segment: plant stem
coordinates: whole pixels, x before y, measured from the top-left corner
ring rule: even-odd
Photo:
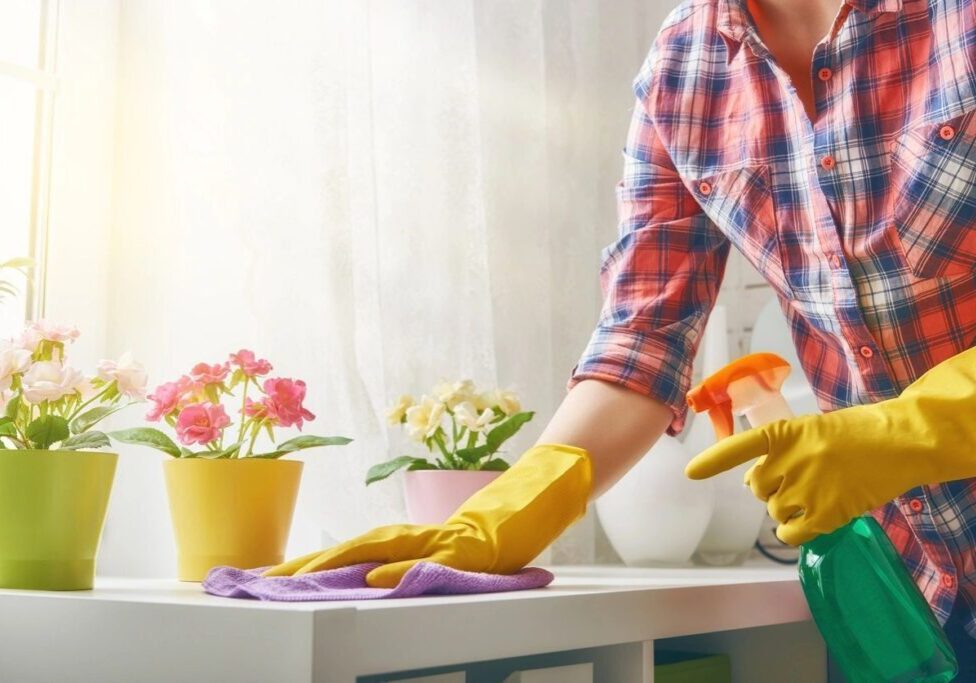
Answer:
[[[456,417],[451,413],[452,429],[452,454],[456,455],[457,449],[458,449],[459,437],[458,427]]]
[[[241,420],[237,442],[242,442],[245,428],[245,411],[247,396],[247,392],[250,379],[246,374],[243,385],[242,395]]]
[[[253,452],[253,448],[255,444],[257,436],[260,430],[260,423],[254,422],[252,426],[252,432],[247,452],[245,456],[246,457],[250,456]]]
[[[70,417],[66,418],[69,422],[79,415],[83,409],[106,394],[109,390],[114,382],[113,383],[109,383],[103,390],[88,400],[78,406],[76,410],[72,412]]]
[[[453,467],[456,467],[456,462],[445,446],[442,435],[440,430],[434,434],[433,440],[437,445],[443,454],[447,463]]]

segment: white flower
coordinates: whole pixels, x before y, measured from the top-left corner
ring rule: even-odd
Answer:
[[[30,351],[10,346],[0,349],[0,391],[5,391],[11,387],[13,375],[23,373],[29,368],[31,359]]]
[[[387,416],[388,421],[390,425],[398,425],[402,423],[408,409],[413,406],[415,402],[412,396],[408,395],[402,395],[398,400],[396,405],[392,407]]]
[[[22,377],[24,398],[31,403],[37,404],[43,401],[54,401],[74,392],[84,385],[84,377],[80,372],[72,368],[63,366],[59,361],[40,361],[32,365]]]
[[[424,396],[419,404],[412,406],[406,410],[406,428],[409,436],[417,441],[421,442],[433,435],[441,424],[446,407],[443,403],[432,398]]]
[[[434,396],[452,410],[459,404],[463,402],[472,400],[476,394],[475,384],[470,379],[466,379],[452,383],[442,382],[435,386],[434,391]]]
[[[72,342],[77,339],[80,333],[76,327],[68,325],[60,325],[43,319],[38,321],[30,323],[20,336],[19,345],[23,348],[33,352],[42,340],[62,343],[67,342]]]
[[[107,382],[115,381],[120,393],[130,398],[141,400],[145,398],[147,385],[147,374],[142,364],[133,360],[131,353],[127,352],[122,355],[118,361],[102,360],[98,366],[98,377]]]
[[[521,404],[517,395],[514,392],[497,389],[485,395],[485,399],[491,406],[499,408],[507,417],[521,411]]]
[[[489,409],[485,409],[479,414],[475,405],[469,401],[465,401],[457,406],[454,411],[454,415],[460,424],[473,432],[480,432],[487,428],[494,418],[494,413]]]

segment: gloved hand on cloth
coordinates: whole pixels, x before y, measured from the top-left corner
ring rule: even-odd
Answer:
[[[757,458],[744,480],[758,498],[766,503],[770,514],[779,524],[776,535],[787,544],[798,545],[843,526],[852,519],[890,501],[914,487],[976,476],[976,347],[947,360],[928,371],[898,397],[875,404],[850,407],[822,415],[810,415],[776,422],[725,438],[695,457],[685,469],[691,479],[705,479]]]
[[[368,562],[384,562],[367,576],[368,586],[394,588],[406,572],[418,562],[435,562],[458,570],[502,574],[517,572],[538,555],[568,527],[585,513],[591,486],[592,473],[589,455],[584,450],[562,445],[538,445],[526,452],[515,465],[469,499],[441,526],[400,525],[381,527],[330,549],[294,559],[265,571],[265,576],[286,576],[319,571]]]

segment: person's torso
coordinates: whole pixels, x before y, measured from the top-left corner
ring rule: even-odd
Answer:
[[[659,35],[652,74],[642,74],[646,106],[678,172],[707,215],[769,281],[781,298],[806,372],[825,410],[892,397],[933,365],[973,345],[976,338],[976,9],[970,0],[850,0],[846,17],[831,37],[817,45],[810,65],[818,116],[811,122],[785,74],[765,49],[746,12],[744,0],[702,0],[683,5]]]

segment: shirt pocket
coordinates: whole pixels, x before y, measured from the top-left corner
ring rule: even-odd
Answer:
[[[892,182],[895,194],[892,218],[894,229],[909,268],[915,276],[922,278],[950,276],[972,272],[976,267],[976,111],[971,111],[939,122],[916,126],[903,135],[892,155]]]
[[[761,273],[774,288],[784,295],[789,295],[790,291],[784,272],[784,261],[777,229],[776,215],[768,165],[751,165],[702,177],[689,181],[690,188],[703,210],[752,265]]]

